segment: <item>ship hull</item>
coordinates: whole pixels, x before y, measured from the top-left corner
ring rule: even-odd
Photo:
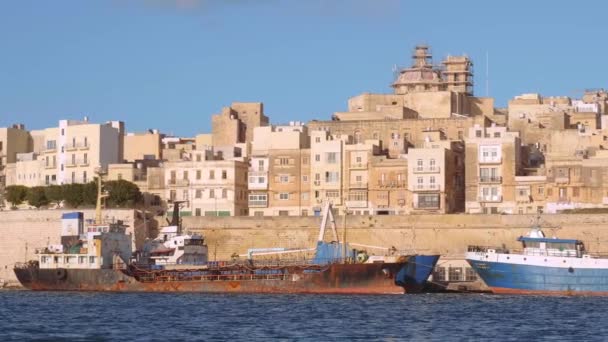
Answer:
[[[208,276],[186,279],[175,277],[156,278],[152,281],[142,281],[128,271],[107,269],[41,269],[36,266],[15,268],[15,274],[24,287],[34,290],[83,291],[151,292],[194,292],[217,293],[305,293],[348,294],[399,294],[420,292],[437,261],[439,256],[410,256],[406,263],[345,264],[331,264],[316,272],[296,271],[292,270],[287,274],[217,276],[213,277]]]
[[[559,258],[562,265],[546,266],[504,262],[498,262],[482,260],[466,259],[483,280],[493,293],[500,294],[554,295],[586,295],[603,296],[608,295],[608,268],[579,267],[573,266],[567,262],[568,259]],[[548,260],[545,256],[541,261]],[[534,258],[527,257],[528,261]],[[545,263],[551,263],[550,259]]]

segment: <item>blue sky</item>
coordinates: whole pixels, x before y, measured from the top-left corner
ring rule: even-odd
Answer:
[[[448,54],[468,54],[475,63],[475,94],[485,96],[486,52],[489,57],[489,95],[495,97],[498,106],[504,106],[512,96],[526,92],[539,92],[546,95],[580,96],[583,89],[606,87],[608,69],[605,65],[608,46],[605,42],[608,25],[604,19],[608,4],[602,1],[552,2],[552,10],[545,1],[422,1],[370,0],[297,1],[259,0],[255,1],[165,0],[47,1],[16,0],[0,2],[0,127],[19,122],[32,129],[55,126],[59,119],[89,116],[92,121],[125,120],[128,131],[142,131],[148,128],[159,128],[162,132],[185,136],[210,131],[210,116],[234,101],[262,101],[273,124],[292,120],[329,119],[333,112],[345,110],[348,98],[364,92],[390,92],[393,65],[409,66],[411,50],[418,43],[431,44],[436,62]]]

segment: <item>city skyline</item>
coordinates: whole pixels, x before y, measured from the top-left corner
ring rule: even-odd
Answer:
[[[381,6],[363,1],[333,3],[273,1],[255,5],[239,1],[224,3],[191,0],[159,1],[63,2],[50,4],[30,2],[0,4],[0,30],[5,52],[0,55],[0,127],[23,122],[29,130],[53,126],[60,119],[80,119],[87,114],[93,121],[124,120],[128,131],[143,131],[149,128],[184,136],[210,131],[210,117],[234,101],[263,102],[272,123],[317,119],[328,120],[334,112],[345,110],[348,99],[364,92],[390,93],[394,65],[409,66],[411,50],[418,42],[432,45],[435,64],[447,55],[468,54],[475,64],[475,95],[486,96],[486,53],[489,58],[489,95],[495,98],[497,107],[505,107],[508,99],[523,93],[536,92],[546,95],[582,96],[581,89],[602,87],[607,74],[597,67],[605,48],[595,42],[597,26],[592,27],[602,11],[596,6],[584,16],[574,16],[571,8],[553,8],[548,11],[542,4],[493,4],[492,10],[471,2],[466,4],[436,3],[436,10],[410,2],[386,1]],[[591,2],[580,2],[580,8],[591,8]],[[580,62],[580,51],[586,52],[584,62]],[[495,19],[498,12],[503,20]]]

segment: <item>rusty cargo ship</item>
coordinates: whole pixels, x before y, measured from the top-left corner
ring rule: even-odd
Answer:
[[[132,252],[132,236],[126,233],[126,226],[119,222],[102,223],[99,209],[95,221],[85,225],[82,213],[64,213],[62,219],[62,244],[43,248],[37,251],[38,259],[15,266],[14,271],[18,279],[24,287],[34,290],[154,292],[261,293],[395,294],[421,292],[440,256],[397,253],[394,248],[384,255],[368,255],[365,251],[352,248],[350,244],[338,241],[337,233],[330,205],[326,205],[316,248],[289,250],[278,248],[257,249],[248,252],[245,259],[236,257],[228,261],[209,261],[204,237],[196,234],[183,234],[174,214],[172,225],[164,228],[159,237],[147,243],[141,251]],[[258,260],[255,256],[278,254],[286,255],[303,251],[314,253],[313,258]],[[335,237],[332,242],[324,242],[325,227],[329,219]]]

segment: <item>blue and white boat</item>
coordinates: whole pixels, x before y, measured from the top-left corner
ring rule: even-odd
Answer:
[[[496,247],[469,246],[466,259],[494,294],[542,294],[565,295],[608,295],[608,258],[603,258],[590,254],[586,251],[582,241],[574,239],[562,239],[546,237],[537,223],[527,235],[518,238],[523,247],[523,252]]]

